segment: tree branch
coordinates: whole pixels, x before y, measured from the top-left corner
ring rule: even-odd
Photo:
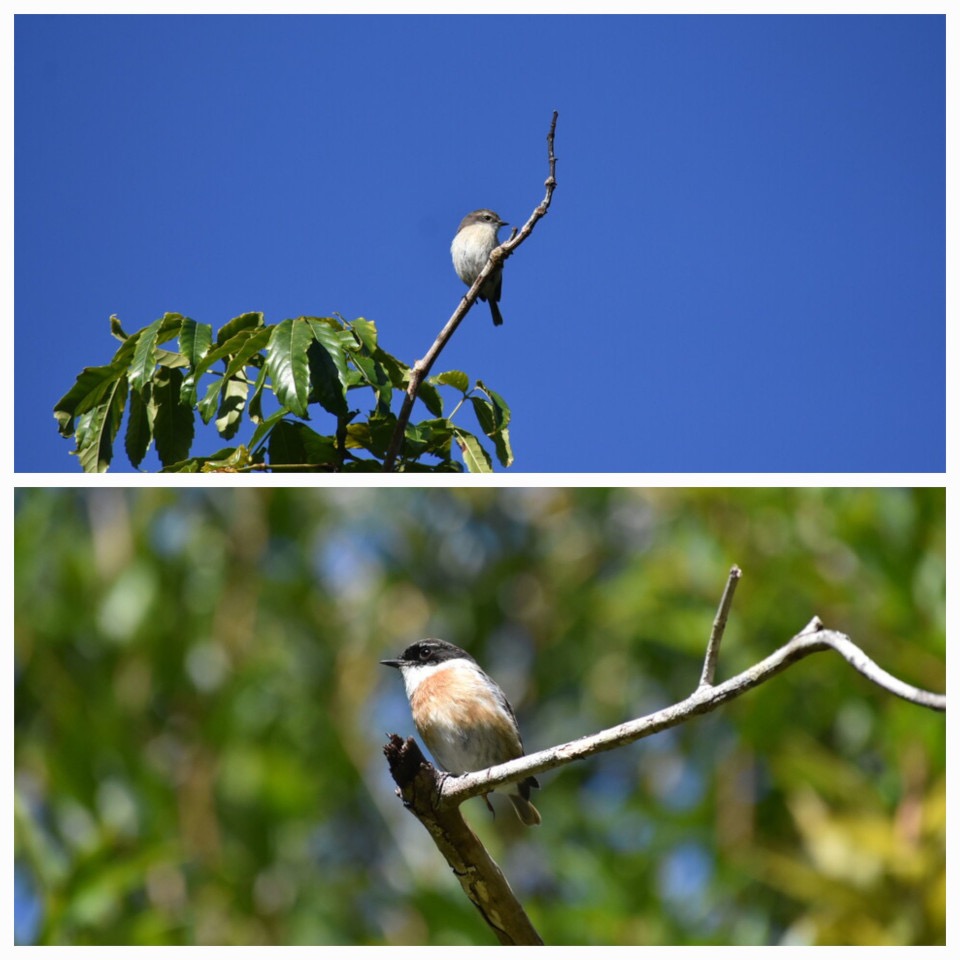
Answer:
[[[547,138],[549,173],[545,183],[546,192],[543,201],[536,207],[528,220],[520,230],[513,229],[509,238],[492,251],[486,264],[441,331],[426,355],[415,363],[411,371],[410,379],[389,448],[383,464],[383,472],[392,472],[403,443],[406,428],[421,384],[428,374],[439,355],[477,299],[480,290],[490,273],[516,249],[532,232],[538,220],[547,214],[557,182],[555,177],[556,161],[554,150],[554,139],[558,113],[554,111]]]
[[[539,945],[543,943],[499,868],[462,817],[456,805],[442,808],[438,806],[438,787],[444,778],[425,759],[413,738],[402,739],[393,733],[384,748],[391,774],[398,785],[398,795],[426,828],[453,871],[466,895],[477,908],[503,945]]]
[[[405,805],[425,825],[468,895],[502,943],[521,944],[543,943],[501,872],[459,814],[459,805],[469,798],[488,793],[502,786],[636,741],[710,711],[752,689],[812,653],[832,649],[872,683],[912,703],[938,711],[946,710],[946,696],[913,687],[885,672],[843,634],[826,628],[818,617],[768,657],[720,685],[713,684],[719,646],[741,571],[735,565],[730,572],[712,629],[700,683],[689,697],[648,716],[484,770],[456,777],[440,773],[426,761],[412,737],[403,741],[394,733],[384,750]]]
[[[700,685],[687,699],[649,715],[574,741],[525,756],[489,769],[445,779],[441,791],[441,806],[458,805],[468,798],[488,793],[497,787],[633,742],[683,722],[697,715],[709,712],[771,678],[792,664],[815,652],[832,648],[865,677],[896,696],[932,710],[946,711],[946,697],[914,687],[899,680],[880,668],[843,633],[827,630],[816,616],[802,631],[764,660],[720,685]]]

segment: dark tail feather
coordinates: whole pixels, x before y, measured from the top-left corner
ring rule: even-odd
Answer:
[[[517,794],[510,794],[508,795],[521,822],[528,826],[539,825],[541,822],[541,817],[536,807],[527,800]]]
[[[542,821],[538,810],[529,800],[531,788],[539,788],[539,784],[535,777],[530,776],[517,784],[517,793],[512,793],[508,795],[520,820],[527,826],[539,825]]]

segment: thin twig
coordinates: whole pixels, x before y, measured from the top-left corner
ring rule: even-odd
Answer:
[[[406,428],[421,384],[428,374],[439,355],[477,298],[480,290],[490,273],[495,269],[528,237],[539,219],[547,214],[556,184],[556,158],[554,152],[554,139],[558,113],[554,111],[547,138],[548,148],[549,175],[545,182],[546,191],[543,201],[536,207],[528,220],[518,232],[515,227],[508,240],[501,244],[492,251],[487,263],[461,301],[425,356],[414,364],[390,445],[383,464],[383,472],[392,472],[403,443]]]
[[[713,625],[707,647],[702,675],[701,674],[700,687],[713,685],[720,645],[735,591],[742,574],[738,566],[734,565],[729,572],[728,579]]]

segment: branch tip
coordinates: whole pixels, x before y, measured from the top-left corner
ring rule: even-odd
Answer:
[[[719,649],[725,628],[735,589],[741,578],[743,572],[735,563],[729,571],[728,578],[713,624],[708,642],[703,668],[700,680],[699,687],[713,686],[719,653]]]

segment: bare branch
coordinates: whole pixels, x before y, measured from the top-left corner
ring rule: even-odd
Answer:
[[[426,828],[453,871],[466,895],[477,908],[501,943],[509,945],[539,945],[543,942],[499,868],[462,817],[457,806],[441,807],[438,803],[440,786],[444,779],[425,759],[415,741],[411,737],[405,741],[393,733],[384,748],[390,769],[404,803]]]
[[[725,628],[734,593],[741,576],[741,570],[735,564],[730,571],[727,583],[713,625],[707,647],[703,670],[700,682],[701,687],[713,684],[720,645]]]
[[[549,175],[545,182],[546,191],[543,201],[536,207],[528,220],[519,231],[513,230],[509,239],[492,251],[487,263],[461,301],[425,356],[414,364],[408,385],[388,451],[383,464],[383,472],[392,472],[401,449],[405,432],[420,386],[430,371],[437,358],[477,298],[480,290],[490,273],[518,247],[530,234],[539,219],[546,215],[557,183],[555,178],[556,160],[554,152],[554,139],[558,113],[554,111],[547,138],[548,150]]]
[[[844,634],[825,629],[817,617],[802,631],[764,660],[718,686],[702,685],[687,699],[649,715],[574,741],[519,758],[492,768],[446,779],[441,790],[443,806],[458,805],[468,798],[487,793],[499,786],[559,767],[568,763],[631,743],[683,722],[697,715],[709,712],[769,679],[795,662],[815,652],[832,648],[865,677],[891,693],[920,706],[939,711],[946,710],[946,697],[906,684],[880,668]]]
[[[833,649],[868,680],[909,702],[938,711],[946,710],[946,697],[911,686],[884,671],[842,633],[826,629],[818,616],[813,618],[799,633],[761,662],[721,684],[713,685],[719,647],[741,571],[735,565],[730,572],[712,629],[699,687],[686,699],[654,713],[586,737],[490,768],[456,777],[438,773],[424,758],[412,737],[403,742],[395,733],[384,749],[404,803],[427,828],[466,892],[503,944],[538,944],[542,942],[496,864],[460,816],[459,805],[470,797],[487,794],[498,787],[633,742],[713,710],[767,680],[794,663],[815,652]]]

